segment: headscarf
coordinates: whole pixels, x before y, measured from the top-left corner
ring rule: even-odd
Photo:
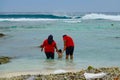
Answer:
[[[53,40],[53,36],[51,35],[49,35],[48,38],[48,44],[52,44]]]

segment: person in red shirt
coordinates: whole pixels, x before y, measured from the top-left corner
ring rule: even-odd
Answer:
[[[72,38],[71,37],[67,35],[63,35],[63,39],[64,45],[63,52],[66,51],[66,58],[67,60],[70,54],[70,59],[73,59],[74,46],[74,42]]]
[[[56,44],[57,43],[53,40],[53,36],[51,35],[49,35],[47,39],[44,40],[42,45],[40,45],[41,49],[42,52],[44,48],[44,51],[48,60],[50,58],[53,59],[54,59],[54,56],[55,48],[57,52],[58,50]]]

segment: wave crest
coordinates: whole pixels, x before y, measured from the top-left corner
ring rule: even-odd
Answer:
[[[87,14],[80,19],[86,20],[89,19],[103,19],[116,21],[120,21],[120,15],[109,15],[103,14],[91,13],[92,14]]]
[[[43,18],[47,19],[45,18],[50,19],[70,19],[71,17],[66,16],[62,16],[51,14],[0,14],[0,18]]]
[[[0,14],[0,21],[46,21],[51,20],[64,19],[71,19],[71,17],[67,16],[58,15],[50,14]]]
[[[55,19],[46,19],[36,18],[38,19],[34,18],[0,18],[0,21],[55,21]]]

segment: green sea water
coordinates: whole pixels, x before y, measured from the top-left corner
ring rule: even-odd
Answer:
[[[0,18],[0,33],[3,33],[7,36],[0,38],[0,56],[7,56],[14,57],[11,61],[10,63],[6,64],[0,65],[0,71],[33,71],[31,70],[38,71],[63,69],[66,70],[74,70],[79,69],[86,68],[90,65],[94,66],[95,67],[103,67],[120,66],[119,62],[120,60],[120,44],[119,46],[120,40],[120,22],[118,19],[114,20],[108,19],[102,19],[106,17],[100,18],[91,19],[92,18],[88,17],[89,19],[84,19],[85,16],[84,16],[80,18],[70,18],[65,19],[62,17],[64,19],[59,18],[55,19],[47,18],[26,18],[13,18],[15,19],[9,18]],[[46,60],[46,57],[43,51],[42,53],[39,47],[41,43],[42,45],[43,40],[47,38],[49,34],[52,34],[56,42],[59,49],[63,49],[63,41],[62,37],[65,33],[66,34],[72,37],[75,43],[74,58],[73,60],[66,60],[65,57],[65,52],[62,59],[58,59],[58,56],[56,52],[55,55],[55,59],[53,60]]]

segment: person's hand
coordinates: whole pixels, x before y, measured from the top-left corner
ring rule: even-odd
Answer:
[[[44,46],[40,45],[40,49],[41,48]]]
[[[63,54],[65,50],[63,48],[62,52]]]
[[[41,48],[41,53],[43,50],[43,48]]]
[[[66,51],[66,47],[65,45],[62,52],[64,53],[65,49]]]
[[[56,49],[56,52],[58,52],[58,49]]]

